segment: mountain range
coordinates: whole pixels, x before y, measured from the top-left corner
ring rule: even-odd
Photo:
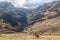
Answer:
[[[41,5],[34,9],[17,8],[13,6],[10,2],[6,2],[6,1],[5,2],[0,2],[0,19],[3,19],[6,23],[8,23],[11,25],[15,28],[17,27],[17,29],[15,30],[22,32],[24,31],[26,32],[27,31],[27,32],[32,32],[33,33],[33,32],[42,32],[43,31],[43,34],[46,30],[51,30],[51,28],[57,28],[56,30],[57,30],[56,32],[60,30],[57,30],[59,27],[58,24],[60,24],[60,22],[59,21],[60,19],[59,19],[60,17],[59,16],[60,16],[60,12],[59,11],[60,11],[60,2],[59,1],[53,1],[53,2],[45,3],[45,4]],[[56,26],[58,26],[58,28],[57,27],[54,27],[56,22]],[[50,24],[50,21],[52,24]],[[54,20],[56,20],[55,22]],[[49,25],[51,26],[49,27]],[[45,30],[44,28],[46,28]],[[57,19],[58,16],[58,19]],[[43,24],[46,23],[46,24]],[[48,20],[46,21],[46,20]],[[53,20],[53,22],[52,21]],[[43,23],[41,24],[41,23]],[[49,24],[47,25],[47,24]],[[53,26],[52,25],[53,24]],[[44,25],[46,25],[44,26]],[[41,27],[41,26],[43,26]],[[8,27],[7,28],[8,29]],[[39,26],[39,27],[38,27]],[[53,30],[52,31],[53,31]],[[48,32],[48,31],[47,31]],[[51,31],[50,31],[51,32]],[[54,32],[55,32],[55,31]]]
[[[47,3],[41,6],[40,6],[33,10],[33,13],[38,14],[39,15],[38,18],[37,18],[37,16],[35,17],[36,20],[35,20],[35,22],[32,23],[33,24],[25,28],[25,30],[24,30],[25,32],[30,32],[32,35],[33,33],[37,33],[40,34],[41,33],[41,34],[45,34],[45,33],[60,33],[59,31],[60,31],[59,29],[60,29],[60,27],[59,27],[60,25],[59,24],[60,24],[60,21],[59,20],[60,20],[60,2],[59,1],[54,1],[55,2]],[[40,18],[39,16],[41,15],[45,15],[43,17]],[[39,14],[41,14],[39,15]],[[33,18],[34,19],[34,18]],[[36,18],[37,18],[37,19]]]

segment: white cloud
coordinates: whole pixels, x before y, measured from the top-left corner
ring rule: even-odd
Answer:
[[[34,5],[40,3],[40,4],[53,1],[55,0],[0,0],[0,1],[4,1],[11,2],[14,6],[19,7],[24,7],[25,4],[31,5],[30,4]],[[25,7],[26,7],[26,6],[25,5]]]
[[[4,0],[0,0],[1,1],[6,1]]]
[[[53,1],[55,0],[27,0],[29,1],[26,0],[27,3],[35,4],[38,3],[44,3]]]
[[[23,7],[25,3],[26,0],[0,0],[0,2],[7,1],[7,2],[11,2],[14,6],[19,7]]]
[[[34,8],[45,3],[54,1],[56,0],[26,0],[25,6],[26,4],[28,8],[30,5],[30,9],[31,7]]]
[[[0,2],[4,1],[8,1],[6,0],[0,0]]]
[[[43,0],[30,0],[28,1],[26,0],[28,4],[29,3],[39,3]]]
[[[13,5],[17,7],[23,7],[25,3],[25,0],[18,0],[20,1],[15,0],[11,2],[13,3]]]

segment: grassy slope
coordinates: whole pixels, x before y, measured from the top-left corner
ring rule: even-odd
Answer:
[[[59,31],[60,27],[60,17],[55,17],[57,18],[48,19],[42,22],[38,22],[33,25],[25,31],[29,30],[27,31],[30,32],[28,31],[33,32],[38,32],[43,33],[41,32],[46,33],[44,32],[51,33],[57,33],[58,32],[59,34],[60,30]]]

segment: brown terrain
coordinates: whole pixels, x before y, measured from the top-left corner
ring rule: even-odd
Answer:
[[[21,14],[19,14],[20,11],[17,12],[13,12],[13,14],[10,15],[7,17],[7,14],[4,13],[4,14],[1,14],[0,16],[2,17],[0,20],[0,40],[60,40],[60,2],[59,1],[55,1],[51,3],[47,3],[43,5],[38,7],[38,8],[36,8],[36,10],[35,9],[33,10],[31,8],[32,12],[30,12],[31,14],[28,14],[28,16],[24,13],[23,15],[21,11]],[[19,16],[21,17],[22,16],[23,16],[21,19],[24,19],[27,16],[28,19],[27,19],[28,20],[28,23],[24,22],[27,20],[23,21],[19,19]],[[17,25],[14,26],[10,24],[8,21],[10,21],[11,20],[11,23],[17,23]],[[11,19],[9,20],[9,17],[11,17],[13,20],[12,20]],[[4,18],[8,18],[8,19],[4,20]],[[11,17],[11,15],[15,15]],[[3,13],[2,10],[1,13]],[[41,15],[44,15],[41,17]],[[18,13],[17,15],[16,13]],[[8,20],[7,22],[6,20]],[[22,31],[20,31],[21,29]],[[35,13],[35,12],[37,12]],[[18,15],[19,14],[19,16]],[[23,18],[23,17],[25,17]],[[31,22],[29,23],[29,22]],[[41,9],[40,8],[41,8]],[[22,9],[23,10],[23,9]],[[25,10],[24,10],[25,11]],[[4,11],[5,12],[5,11]],[[11,13],[12,13],[12,12]],[[36,16],[37,15],[37,16]],[[16,17],[17,16],[17,17]],[[13,18],[12,17],[13,17]],[[18,18],[17,18],[18,17]],[[13,18],[14,18],[14,19]],[[22,22],[21,22],[22,21]],[[22,29],[23,29],[23,30]]]

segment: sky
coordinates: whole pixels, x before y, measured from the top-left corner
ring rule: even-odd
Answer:
[[[45,3],[54,1],[56,0],[0,0],[0,2],[1,2],[5,1],[10,2],[16,7],[20,7],[29,8],[33,8]]]

